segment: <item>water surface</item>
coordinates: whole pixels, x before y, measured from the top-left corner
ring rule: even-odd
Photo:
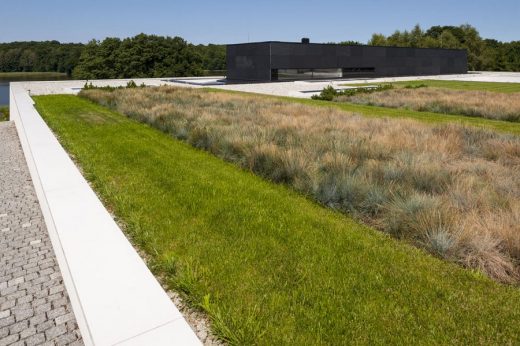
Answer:
[[[4,106],[9,104],[9,84],[8,82],[0,81],[0,106]]]
[[[21,75],[16,75],[10,76],[7,74],[0,73],[0,106],[4,106],[9,105],[9,82],[28,81],[41,81],[62,80],[66,80],[71,78],[65,74],[56,74],[34,73],[29,73]]]

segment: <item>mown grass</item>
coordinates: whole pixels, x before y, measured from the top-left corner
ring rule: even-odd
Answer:
[[[469,81],[460,81],[438,80],[415,80],[411,81],[387,82],[383,84],[390,84],[396,87],[400,87],[425,85],[428,87],[444,88],[448,89],[482,91],[490,91],[504,93],[513,93],[520,92],[520,83],[487,82]],[[360,86],[375,85],[372,83],[366,84],[344,84],[347,86]]]
[[[507,121],[496,120],[476,117],[471,117],[453,114],[444,114],[429,112],[421,112],[412,110],[391,108],[366,105],[361,105],[349,103],[343,103],[309,99],[259,94],[254,94],[245,92],[225,90],[213,88],[207,88],[206,90],[217,93],[227,93],[241,95],[255,95],[267,98],[280,100],[291,103],[297,103],[314,106],[341,110],[362,115],[369,118],[404,118],[417,120],[429,124],[446,124],[450,123],[477,127],[494,130],[505,133],[520,135],[520,124]]]
[[[0,107],[0,121],[5,121],[9,120],[9,107],[1,106]]]
[[[357,223],[346,216],[324,208],[281,185],[272,184],[215,157],[174,139],[166,134],[76,96],[53,95],[34,97],[39,112],[58,135],[61,142],[74,157],[105,202],[128,226],[127,231],[133,241],[153,259],[155,271],[167,277],[170,286],[185,293],[193,304],[203,306],[213,320],[213,328],[231,344],[282,345],[286,344],[333,345],[350,343],[433,344],[514,344],[520,342],[518,331],[520,290],[497,284],[478,274],[442,261]]]
[[[162,87],[156,88],[81,91],[80,95],[141,121],[238,165],[272,181],[286,184],[326,205],[350,214],[398,238],[412,242],[442,257],[482,271],[502,282],[517,282],[520,278],[520,186],[520,138],[451,125],[434,127],[407,120],[368,119],[351,114],[270,100],[262,97],[210,93],[194,89]]]

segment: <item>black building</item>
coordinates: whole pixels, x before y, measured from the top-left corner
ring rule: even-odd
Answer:
[[[227,79],[231,81],[274,81],[320,79],[343,78],[355,78],[451,74],[467,73],[467,54],[465,50],[424,48],[392,47],[355,45],[351,46],[332,44],[314,44],[308,43],[308,39],[303,39],[301,43],[275,42],[276,41],[227,45]]]

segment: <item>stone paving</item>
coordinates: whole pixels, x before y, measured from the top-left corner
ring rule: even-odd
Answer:
[[[83,345],[81,337],[52,247],[15,127],[14,122],[0,122],[0,345]]]

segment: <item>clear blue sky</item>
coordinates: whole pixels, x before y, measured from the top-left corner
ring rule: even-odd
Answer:
[[[269,40],[296,41],[303,37],[310,37],[312,42],[325,42],[351,40],[366,42],[374,32],[389,34],[396,30],[410,29],[418,22],[424,29],[434,25],[457,25],[468,23],[476,27],[484,38],[495,38],[503,41],[520,40],[520,0],[385,0],[312,0],[248,0],[100,0],[0,0],[0,42],[19,40],[47,40],[54,39],[64,42],[85,42],[93,38],[100,39],[107,37],[128,37],[142,32],[150,34],[180,36],[193,43],[232,43]]]

